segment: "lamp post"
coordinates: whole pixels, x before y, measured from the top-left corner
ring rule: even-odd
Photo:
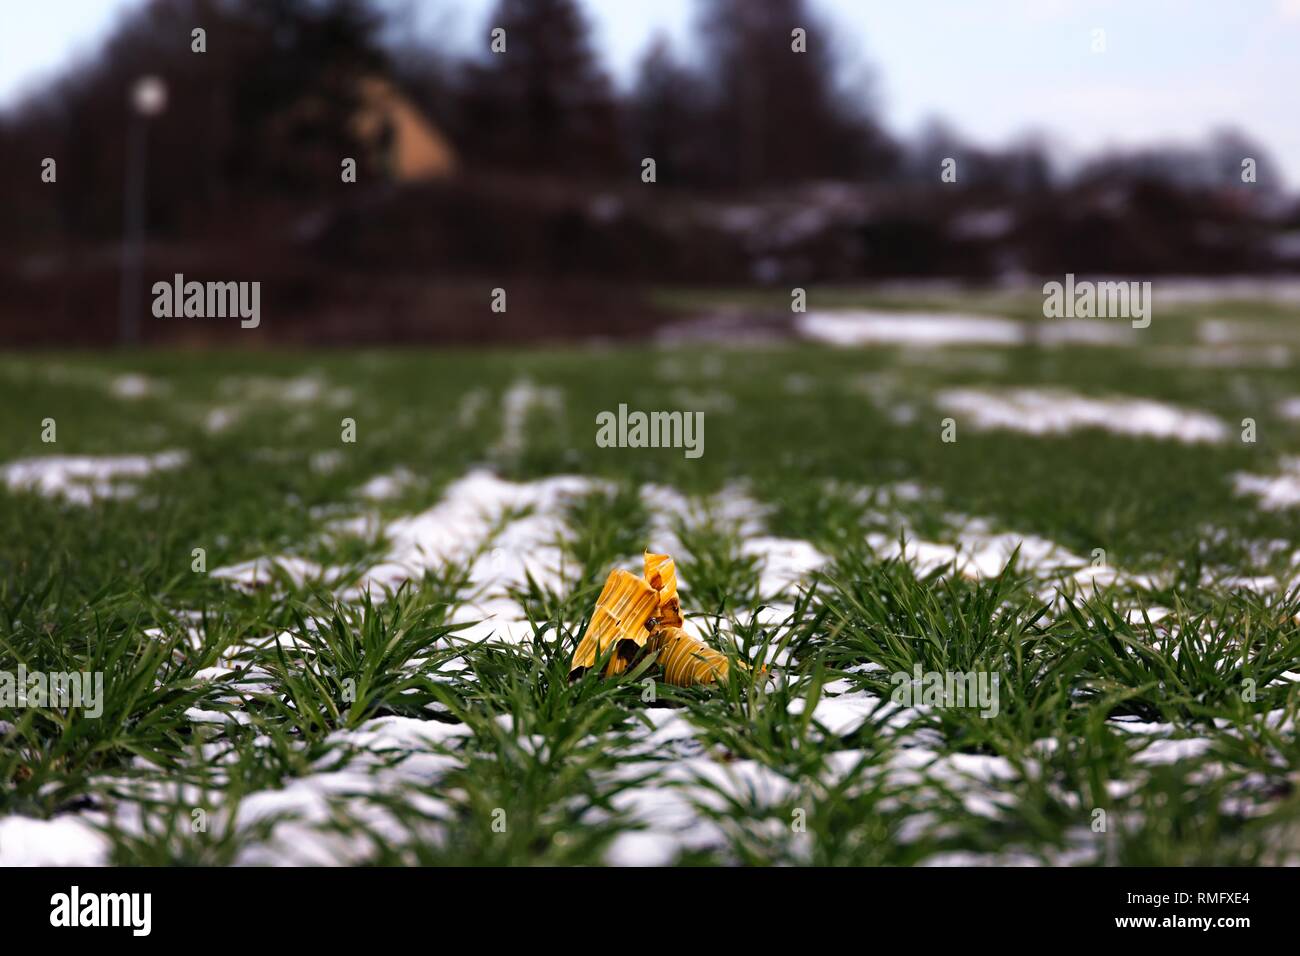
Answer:
[[[139,299],[145,218],[147,135],[149,122],[165,111],[167,104],[167,86],[161,78],[154,76],[142,76],[131,87],[124,197],[124,233],[122,249],[119,330],[120,343],[127,346],[135,344],[139,337]]]

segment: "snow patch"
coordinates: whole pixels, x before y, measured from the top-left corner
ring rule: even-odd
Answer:
[[[145,398],[154,393],[157,389],[155,383],[145,376],[137,373],[126,373],[115,378],[110,382],[109,389],[110,394],[117,398],[127,400],[135,400]]]
[[[143,478],[155,472],[179,468],[187,462],[188,456],[184,451],[168,451],[152,455],[106,456],[49,456],[18,460],[0,467],[0,477],[11,491],[33,491],[50,498],[57,497],[78,505],[90,505],[97,499],[133,497],[139,490],[134,483],[122,479]]]
[[[504,394],[502,401],[502,432],[493,451],[496,456],[508,459],[518,458],[526,448],[526,432],[529,420],[535,411],[546,411],[558,416],[563,412],[563,392],[554,386],[537,386],[529,379],[520,379],[513,383]]]
[[[976,429],[1007,429],[1038,435],[1063,433],[1083,428],[1099,428],[1119,434],[1173,439],[1187,443],[1225,441],[1230,431],[1224,423],[1207,413],[1184,409],[1151,400],[1131,398],[1093,398],[1058,390],[1023,388],[997,392],[972,388],[947,389],[937,396],[937,405],[951,414],[965,416]]]
[[[568,501],[597,487],[591,479],[574,476],[560,476],[527,483],[504,481],[486,469],[476,469],[451,484],[438,504],[419,514],[394,520],[382,529],[390,545],[383,561],[366,572],[357,591],[398,586],[402,581],[421,577],[426,570],[437,570],[446,565],[470,563],[470,584],[478,590],[499,588],[524,582],[530,571],[541,584],[560,587],[558,540],[568,530],[561,517]]]
[[[48,821],[16,815],[0,818],[0,867],[19,866],[104,866],[107,862],[108,840],[83,817],[64,814]]]
[[[1287,457],[1282,460],[1280,473],[1273,476],[1263,476],[1244,473],[1238,473],[1233,476],[1234,488],[1238,495],[1250,495],[1259,498],[1260,507],[1266,510],[1283,510],[1300,505],[1300,457]]]
[[[810,575],[825,565],[830,559],[806,540],[763,536],[747,539],[741,546],[741,552],[744,556],[758,558],[760,571],[759,588],[760,595],[765,598],[783,593],[807,580]]]
[[[1020,570],[1040,576],[1078,568],[1086,564],[1086,560],[1053,541],[1033,535],[1023,535],[1012,532],[993,533],[977,529],[963,532],[956,543],[939,543],[916,539],[900,541],[880,532],[872,532],[867,537],[868,544],[882,557],[902,559],[922,574],[952,566],[962,577],[979,578],[994,577],[1001,573],[1013,556],[1017,554],[1017,566]]]
[[[315,562],[292,556],[278,556],[267,558],[259,558],[220,568],[211,572],[213,577],[228,581],[247,590],[270,584],[278,573],[283,573],[298,587],[310,580],[316,580],[327,576],[327,570]]]
[[[650,550],[679,557],[690,554],[677,533],[680,527],[710,526],[747,539],[763,534],[768,508],[753,498],[743,482],[732,482],[711,496],[689,497],[669,486],[647,483],[639,488],[639,497],[650,518],[648,546]]]
[[[371,500],[387,500],[398,496],[416,480],[415,474],[405,467],[400,467],[391,473],[373,477],[365,483],[358,489],[358,493],[361,497]]]
[[[1019,323],[1003,318],[955,313],[895,312],[861,310],[837,312],[808,312],[796,316],[795,327],[803,337],[840,347],[852,347],[872,344],[932,347],[952,345],[1018,345],[1024,340],[1024,333]]]
[[[203,427],[209,434],[218,434],[225,431],[235,423],[240,417],[238,410],[228,407],[214,407],[204,416]]]
[[[1035,326],[1032,341],[1040,345],[1055,346],[1075,344],[1099,346],[1130,346],[1136,341],[1136,334],[1131,324],[1114,322],[1103,319],[1057,319],[1047,320]]]

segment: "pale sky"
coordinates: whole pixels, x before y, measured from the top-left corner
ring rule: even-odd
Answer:
[[[1085,156],[1107,147],[1197,140],[1215,127],[1231,124],[1264,143],[1293,188],[1300,185],[1300,0],[812,0],[814,7],[838,27],[833,38],[810,37],[842,45],[875,67],[880,105],[888,128],[909,135],[928,117],[941,116],[974,142],[997,146],[1026,131],[1044,132],[1067,156]],[[52,2],[6,4],[4,29],[0,33],[0,106],[97,42],[120,11],[142,0],[60,0]],[[695,38],[695,0],[584,0],[606,62],[618,80],[626,83],[646,42],[660,30],[689,50]],[[387,0],[412,5],[428,29],[437,29],[462,50],[485,41],[493,0]],[[1092,53],[1094,30],[1105,30],[1105,52]]]

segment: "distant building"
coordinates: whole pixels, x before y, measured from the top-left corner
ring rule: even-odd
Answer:
[[[361,107],[353,120],[355,133],[371,152],[371,160],[392,181],[404,183],[445,178],[455,174],[458,159],[452,146],[421,110],[387,80],[379,77],[369,77],[361,81]]]

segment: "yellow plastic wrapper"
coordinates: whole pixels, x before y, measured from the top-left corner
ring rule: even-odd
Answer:
[[[670,556],[652,553],[647,550],[644,555],[645,579],[653,589],[659,593],[660,601],[655,617],[659,627],[680,627],[683,622],[677,591],[675,564]]]
[[[589,626],[575,652],[569,678],[580,676],[614,645],[614,652],[606,665],[605,676],[614,676],[625,672],[629,664],[645,646],[655,625],[651,622],[660,605],[660,594],[642,579],[625,570],[615,570],[610,574],[600,595]]]
[[[726,681],[729,671],[729,662],[726,655],[707,645],[677,627],[666,627],[656,631],[647,647],[658,654],[657,661],[662,668],[664,680],[669,684],[681,687],[710,684],[718,680]]]
[[[605,670],[605,677],[620,675],[643,653],[655,653],[665,681],[679,687],[712,684],[729,676],[729,662],[727,657],[684,631],[674,563],[670,556],[647,551],[644,555],[644,580],[622,569],[611,572],[599,597],[588,629],[575,652],[570,671],[570,680],[578,677],[594,666],[613,644],[614,649]]]

